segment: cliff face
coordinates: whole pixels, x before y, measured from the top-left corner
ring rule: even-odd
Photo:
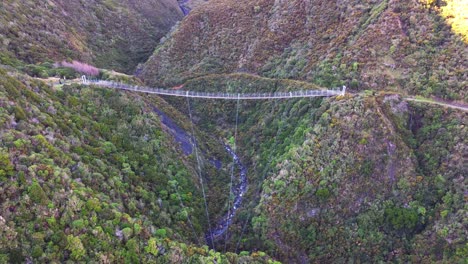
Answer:
[[[432,95],[456,99],[466,99],[466,63],[467,59],[466,46],[461,37],[453,33],[435,5],[431,8],[416,1],[385,0],[373,1],[332,1],[312,0],[274,1],[242,1],[216,0],[202,8],[194,9],[169,40],[160,47],[146,64],[142,76],[148,82],[155,85],[175,85],[197,76],[213,73],[247,72],[269,77],[299,79],[317,83],[322,86],[337,86],[345,84],[354,89],[394,90],[414,94]]]
[[[29,63],[43,62],[47,60],[62,60],[68,58],[94,64],[99,67],[110,68],[121,71],[132,72],[138,63],[144,62],[150,55],[159,41],[183,15],[176,1],[163,0],[123,1],[103,1],[87,0],[81,1],[53,0],[40,2],[28,1],[3,1],[0,5],[0,40],[1,44],[0,51]]]

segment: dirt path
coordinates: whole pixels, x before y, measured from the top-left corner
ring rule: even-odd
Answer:
[[[467,106],[460,104],[451,103],[447,102],[443,102],[435,101],[424,99],[420,99],[408,97],[404,100],[417,102],[424,103],[435,104],[443,106],[454,109],[462,110],[463,111],[468,112],[468,106]]]

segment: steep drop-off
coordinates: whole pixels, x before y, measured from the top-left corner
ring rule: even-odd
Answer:
[[[14,67],[0,65],[0,263],[73,261],[115,263],[273,263],[266,254],[286,263],[386,262],[461,263],[468,257],[466,222],[466,192],[467,114],[458,110],[406,101],[401,93],[429,95],[466,101],[466,43],[449,28],[444,13],[439,1],[392,0],[362,1],[333,1],[311,0],[276,1],[216,0],[197,6],[155,51],[152,57],[142,68],[141,76],[147,84],[208,92],[261,92],[290,91],[347,85],[354,93],[332,98],[249,101],[209,101],[200,99],[170,98],[101,89],[91,86],[46,84],[14,70],[17,59],[32,63],[72,58],[106,67],[130,71],[150,54],[164,32],[182,15],[176,1],[48,1],[39,4],[26,1],[1,2],[0,62]],[[208,209],[213,230],[224,230],[223,218],[237,198],[230,194],[230,164],[238,162],[245,166],[248,185],[227,231],[214,239],[215,251],[208,248],[205,234],[209,231],[201,182],[205,184]],[[224,144],[237,145],[234,161],[224,150]],[[116,74],[117,81],[136,81],[128,76]],[[192,129],[199,152],[195,152],[190,140]],[[463,33],[463,27],[457,26],[456,32]]]
[[[466,152],[466,113],[437,106],[406,102],[400,95],[366,93],[334,99],[293,100],[274,102],[241,102],[238,144],[242,160],[248,166],[249,188],[245,198],[246,202],[235,219],[226,242],[231,251],[259,248],[282,261],[296,263],[328,263],[352,261],[370,262],[383,261],[410,262],[460,262],[467,257],[463,216],[465,211],[464,176],[467,172],[462,160]],[[454,0],[446,7],[442,1],[243,1],[215,0],[191,13],[161,46],[144,66],[141,77],[151,85],[172,86],[183,84],[184,89],[212,92],[255,92],[313,89],[310,82],[322,87],[348,86],[352,92],[375,90],[467,100],[467,50],[465,26],[459,23],[451,29],[450,21],[460,21],[460,16],[451,16],[464,7]],[[210,102],[196,101],[194,115],[198,128],[226,139],[232,138],[236,104],[232,102]],[[170,99],[171,103],[183,112],[186,108],[179,99]]]
[[[273,174],[263,183],[260,202],[256,209],[257,214],[252,221],[253,231],[261,234],[262,240],[275,242],[264,246],[273,248],[279,258],[303,262],[339,262],[353,259],[364,262],[391,261],[429,262],[438,261],[460,262],[466,255],[466,229],[462,227],[460,216],[466,213],[464,203],[464,177],[468,172],[463,164],[463,157],[467,152],[466,130],[467,115],[462,112],[433,107],[408,104],[397,95],[383,95],[376,97],[351,97],[333,100],[322,105],[313,115],[312,120],[307,123],[309,127],[303,134],[303,142],[291,147],[280,157]]]
[[[259,249],[286,263],[332,263],[356,260],[363,262],[388,261],[407,262],[460,262],[466,255],[465,238],[467,234],[461,218],[465,213],[464,175],[468,173],[462,159],[467,151],[466,129],[467,117],[465,112],[432,105],[408,102],[398,94],[368,92],[364,94],[325,99],[299,99],[271,101],[242,101],[239,106],[238,149],[242,162],[247,165],[249,186],[243,204],[228,232],[227,247],[231,250],[244,250]],[[188,81],[185,87],[194,90],[202,89],[207,92],[220,90],[232,92],[298,89],[308,85],[297,81],[277,81],[243,74],[239,75],[209,76]],[[194,100],[192,113],[198,127],[206,132],[227,139],[232,138],[234,129],[236,102]],[[178,99],[167,99],[181,111],[187,111],[184,103]],[[221,251],[224,242],[217,244]]]
[[[154,112],[155,106],[172,117],[180,128],[190,132],[188,120],[158,97],[148,97],[77,85],[70,85],[49,87],[44,83],[16,72],[7,72],[0,69],[0,263],[49,262],[76,261],[114,263],[182,263],[224,261],[236,262],[241,261],[265,263],[270,259],[263,253],[251,255],[221,254],[210,250],[205,245],[204,236],[207,226],[202,196],[193,156],[187,156],[170,131],[175,126],[161,121],[160,112]],[[216,149],[204,143],[197,146],[210,157]],[[209,141],[197,132],[198,142]],[[214,174],[205,169],[205,178]],[[217,171],[215,175],[220,178],[224,173]],[[220,159],[224,158],[222,154],[215,154]]]

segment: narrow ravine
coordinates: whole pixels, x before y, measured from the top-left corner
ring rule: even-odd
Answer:
[[[212,239],[216,240],[226,233],[233,220],[237,211],[241,206],[243,198],[246,192],[248,183],[247,178],[247,169],[241,162],[239,157],[232,149],[229,145],[224,145],[225,150],[232,158],[235,167],[233,171],[238,173],[233,173],[233,185],[231,190],[234,197],[234,199],[228,211],[220,220],[216,221],[217,224],[211,230],[207,230],[205,236],[208,245],[212,245]],[[183,152],[186,156],[191,155],[193,151],[192,141],[195,140],[186,132],[183,129],[176,125],[174,121],[163,112],[154,106],[153,111],[158,114],[161,119],[162,124],[164,125],[170,134],[172,134],[175,140],[180,146]],[[218,169],[222,166],[216,158],[209,159],[210,163]]]
[[[240,207],[242,203],[243,197],[247,189],[248,182],[247,179],[247,168],[241,163],[240,159],[236,153],[227,145],[225,145],[225,149],[233,159],[234,164],[239,170],[239,177],[236,184],[233,183],[231,191],[234,196],[234,200],[230,209],[217,223],[217,224],[213,229],[210,235],[209,230],[205,236],[208,245],[212,245],[211,238],[215,240],[225,234],[232,222],[235,215],[237,211]]]

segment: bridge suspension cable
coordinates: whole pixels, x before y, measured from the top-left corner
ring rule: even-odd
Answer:
[[[201,166],[201,163],[195,138],[195,132],[193,122],[192,113],[190,104],[189,97],[187,97],[187,102],[189,114],[190,119],[192,136],[191,137],[193,147],[196,155],[197,165],[200,183],[201,185],[204,202],[205,208],[205,212],[207,219],[210,236],[210,239],[212,248],[215,248],[214,245],[213,235],[210,218],[209,213],[206,196]]]
[[[231,197],[233,192],[232,189],[233,182],[234,170],[236,162],[235,160],[235,156],[233,156],[231,171],[230,179],[229,192],[228,201],[227,199],[228,205],[228,215],[230,214],[231,206]],[[233,151],[236,152],[237,150],[237,137],[238,125],[239,113],[240,99],[238,94],[238,97],[236,111],[236,121],[235,125],[234,142]],[[227,248],[227,241],[230,224],[230,221],[228,221],[226,230],[225,234],[224,245],[224,252],[226,252]]]
[[[190,91],[176,90],[172,90],[131,85],[109,81],[93,80],[94,81],[88,80],[82,84],[88,85],[92,84],[98,86],[108,88],[153,94],[172,96],[180,97],[195,98],[217,99],[232,100],[257,100],[280,99],[296,98],[317,97],[328,97],[342,95],[346,94],[346,87],[332,89],[308,90],[284,92],[264,93],[242,93],[238,94],[232,93],[213,93]]]

